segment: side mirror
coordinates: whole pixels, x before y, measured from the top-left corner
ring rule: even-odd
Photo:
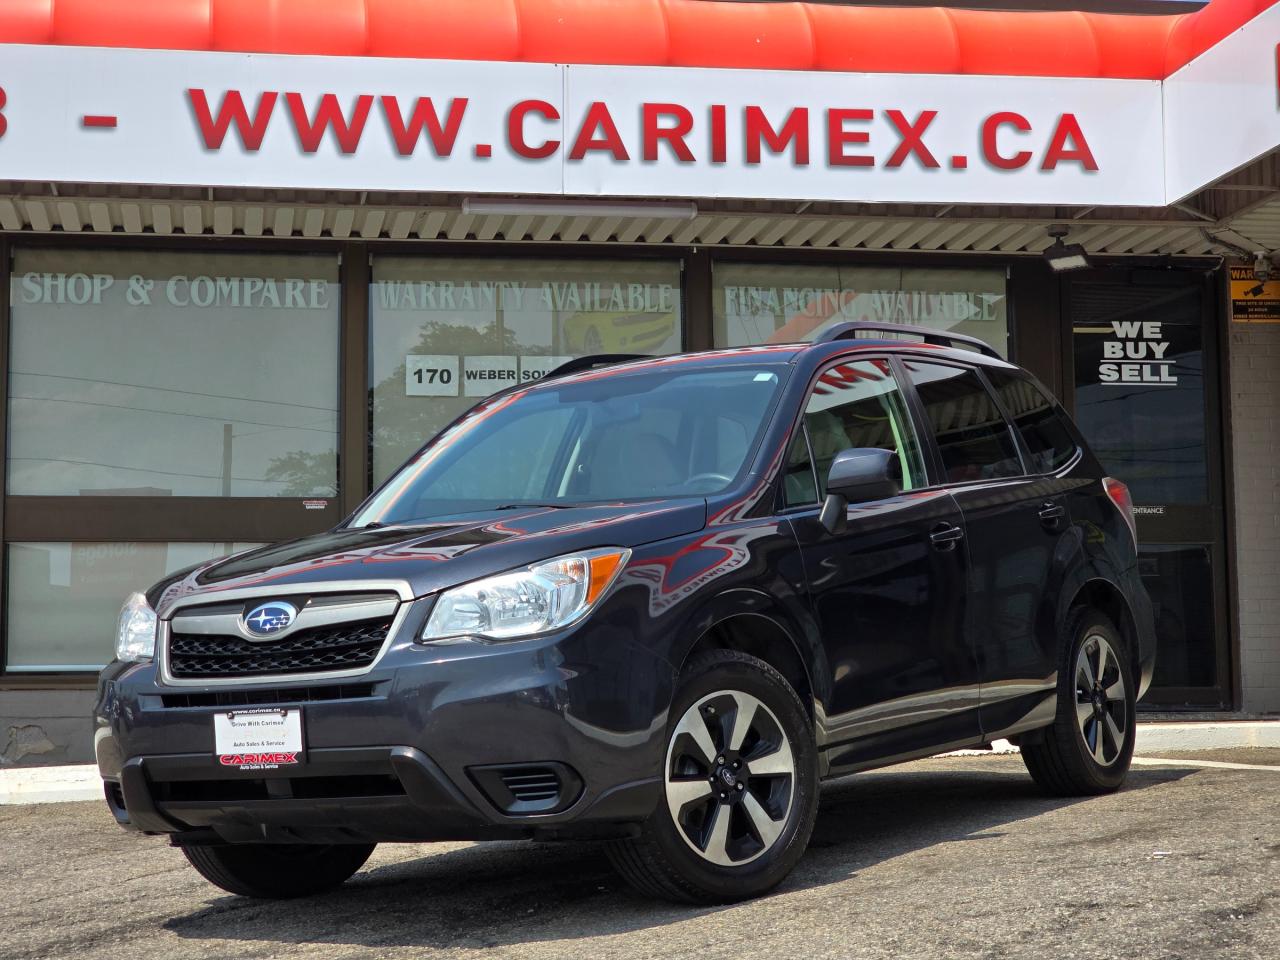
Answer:
[[[818,519],[830,534],[840,532],[845,526],[847,505],[885,499],[898,495],[901,486],[896,478],[896,453],[878,448],[854,448],[841,451],[833,461],[828,473],[827,494]]]

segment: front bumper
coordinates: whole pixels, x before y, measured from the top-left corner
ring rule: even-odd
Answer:
[[[368,674],[327,684],[278,682],[177,688],[159,681],[155,664],[113,664],[100,678],[94,749],[112,813],[122,825],[149,833],[172,834],[178,842],[361,842],[626,835],[654,809],[659,800],[662,741],[675,673],[670,665],[602,619],[561,636],[501,644],[459,644],[437,648],[397,642]],[[304,750],[300,766],[250,772],[219,765],[214,754],[213,714],[241,705],[299,706],[303,713]],[[511,803],[501,772],[554,771],[558,787],[550,800]]]

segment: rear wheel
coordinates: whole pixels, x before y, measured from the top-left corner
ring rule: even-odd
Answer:
[[[808,843],[817,809],[817,765],[811,725],[799,697],[782,676],[762,660],[734,651],[713,651],[689,663],[672,708],[663,772],[664,800],[645,824],[640,838],[618,841],[607,848],[615,867],[635,888],[650,896],[684,902],[725,903],[760,895],[775,886],[793,869]]]
[[[1135,742],[1136,696],[1132,673],[1119,633],[1107,617],[1094,610],[1080,609],[1069,619],[1059,672],[1057,713],[1054,724],[1046,730],[1043,743],[1025,745],[1020,753],[1033,779],[1047,792],[1067,796],[1099,794],[1114,791],[1122,784],[1130,765]]]
[[[226,891],[241,896],[270,899],[284,899],[312,895],[336,888],[352,876],[367,860],[374,848],[374,844],[326,845],[286,844],[231,844],[233,845],[184,846],[182,850],[187,859],[205,879]]]

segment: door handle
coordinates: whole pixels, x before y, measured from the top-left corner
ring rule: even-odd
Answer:
[[[1038,517],[1046,526],[1055,527],[1058,523],[1066,514],[1065,508],[1060,504],[1049,502],[1045,502],[1038,511]]]
[[[930,534],[930,539],[933,546],[940,551],[948,551],[954,548],[957,543],[963,539],[965,533],[961,527],[944,522],[934,527]]]

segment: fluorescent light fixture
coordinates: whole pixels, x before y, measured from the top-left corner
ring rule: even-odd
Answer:
[[[1045,250],[1043,255],[1051,269],[1056,273],[1066,272],[1086,268],[1090,266],[1085,250],[1080,244],[1065,244],[1064,239],[1068,232],[1067,226],[1056,224],[1048,228],[1048,235],[1054,238],[1054,242]]]
[[[591,217],[639,217],[688,221],[699,215],[695,203],[601,202],[546,200],[515,200],[464,198],[462,205],[462,214],[473,215]]]

